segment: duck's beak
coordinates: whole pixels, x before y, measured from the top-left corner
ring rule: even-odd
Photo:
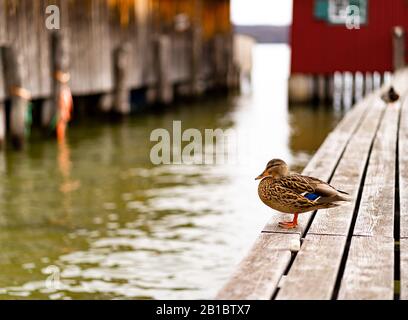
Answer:
[[[265,175],[265,171],[263,172],[258,176],[254,179],[257,180],[262,179]]]

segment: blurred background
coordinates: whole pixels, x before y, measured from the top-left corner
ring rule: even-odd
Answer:
[[[245,254],[273,212],[258,200],[255,178],[271,158],[282,158],[299,173],[348,108],[364,93],[387,80],[387,67],[354,75],[355,70],[349,69],[327,70],[302,70],[307,64],[292,55],[292,80],[288,82],[291,72],[290,32],[294,10],[292,1],[246,0],[203,1],[199,0],[92,0],[80,1],[0,0],[0,43],[2,47],[0,86],[0,136],[3,146],[0,159],[0,299],[51,299],[208,299],[213,297]],[[180,120],[184,129],[232,129],[242,137],[237,143],[237,152],[245,152],[246,163],[153,165],[150,160],[150,133],[157,128],[172,130],[173,120]],[[74,101],[68,130],[54,139],[65,105],[59,99],[67,93],[69,88]],[[303,1],[310,4],[311,12],[303,13],[313,19],[313,1]],[[321,42],[312,38],[307,41],[312,46]],[[308,58],[307,53],[299,49],[296,54]],[[54,14],[61,19],[45,21]]]

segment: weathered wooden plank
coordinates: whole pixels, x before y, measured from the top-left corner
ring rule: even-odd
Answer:
[[[99,13],[98,29],[100,33],[99,39],[100,43],[99,62],[99,66],[100,70],[107,69],[99,73],[100,81],[100,86],[97,88],[102,92],[108,92],[112,90],[113,82],[112,69],[113,71],[112,62],[112,56],[110,42],[111,37],[109,35],[110,30],[108,20],[109,22],[109,11],[108,4],[104,2],[101,6]]]
[[[191,80],[191,76],[190,72],[192,61],[191,63],[192,57],[188,54],[191,52],[191,48],[193,39],[190,35],[192,33],[185,31],[181,32],[174,32],[172,35],[172,49],[173,53],[172,58],[172,69],[171,73],[172,77],[172,81],[175,83],[181,83],[186,82]]]
[[[38,16],[37,16],[39,1],[21,1],[20,3],[21,7],[19,9],[23,14],[21,18],[21,30],[25,31],[19,34],[23,42],[22,48],[25,62],[24,66],[26,70],[25,77],[26,88],[31,92],[32,96],[38,96],[39,92],[39,82],[37,76],[40,73],[38,67],[38,33],[35,29]],[[33,30],[35,32],[26,32],[29,30]]]
[[[37,59],[38,69],[37,79],[39,86],[39,91],[38,95],[41,97],[45,97],[50,96],[51,92],[51,71],[50,64],[51,60],[50,55],[50,41],[49,32],[45,25],[46,18],[47,16],[46,12],[46,8],[48,4],[48,0],[39,1],[39,17],[35,26],[37,30],[38,34],[38,55]]]
[[[403,85],[408,82],[408,71],[405,69],[397,74],[395,78],[396,83],[395,88],[400,92],[404,90],[404,95],[401,99],[401,113],[399,133],[399,184],[400,206],[400,267],[400,300],[408,300],[408,151],[408,95],[406,90],[403,89]]]
[[[155,41],[156,48],[155,49],[156,67],[157,91],[158,89],[159,102],[164,104],[168,104],[172,102],[174,98],[172,76],[171,72],[172,70],[169,66],[171,65],[172,53],[171,41],[170,36],[163,34],[159,35]]]
[[[6,116],[5,103],[1,101],[0,102],[0,149],[4,149],[6,141]]]
[[[408,238],[403,238],[405,239],[400,239],[400,259],[401,263],[400,268],[400,299],[403,300],[408,300]]]
[[[110,47],[109,12],[107,2],[102,2],[97,0],[93,0],[90,2],[91,8],[91,19],[89,19],[89,38],[90,56],[92,60],[89,66],[90,77],[89,81],[92,83],[91,88],[91,93],[97,93],[110,91],[112,88],[112,51]]]
[[[90,22],[88,18],[88,14],[90,2],[85,2],[83,7],[79,7],[72,3],[69,7],[70,11],[69,18],[69,22],[71,34],[71,49],[72,55],[71,62],[72,60],[71,68],[72,72],[71,83],[71,88],[74,95],[81,95],[89,93],[92,89],[91,80],[91,76],[90,72],[91,68],[91,62],[92,58],[90,50],[91,45],[90,32]]]
[[[95,93],[95,89],[93,79],[95,75],[94,71],[95,67],[95,49],[92,35],[93,5],[93,1],[88,1],[84,3],[85,10],[82,9],[83,13],[81,16],[82,25],[82,29],[80,30],[83,43],[83,48],[81,51],[81,55],[86,68],[82,74],[82,78],[86,81],[84,81],[83,95]]]
[[[203,41],[201,32],[202,30],[196,25],[198,24],[193,24],[189,33],[189,39],[188,54],[190,61],[190,91],[194,94],[200,94],[202,91],[202,84],[199,83],[203,81],[203,75],[205,59],[205,55],[203,53]]]
[[[346,191],[350,194],[352,201],[341,206],[330,209],[318,211],[308,233],[314,234],[341,235],[347,236],[349,230],[356,202],[356,198],[358,193],[364,169],[369,153],[370,146],[375,136],[378,126],[383,114],[384,104],[376,99],[365,100],[368,105],[370,110],[348,145],[344,153],[331,181],[331,184],[342,190]]]
[[[22,62],[22,73],[21,71],[22,79],[22,83],[24,88],[28,89],[31,94],[32,90],[30,83],[29,70],[30,61],[29,63],[29,49],[27,45],[27,31],[26,33],[27,27],[27,2],[16,3],[17,28],[18,32],[15,36],[18,44],[18,46],[16,46],[16,50],[19,55]]]
[[[130,94],[128,77],[129,75],[129,59],[130,47],[129,43],[125,43],[115,50],[114,59],[115,84],[113,98],[113,110],[120,114],[128,114],[130,111],[130,105],[129,100]]]
[[[150,2],[149,5],[149,13],[147,17],[147,26],[145,34],[144,32],[145,53],[144,57],[145,57],[144,71],[145,81],[146,85],[152,88],[156,81],[156,69],[154,52],[155,50],[155,43],[149,39],[149,34],[158,34],[157,17],[156,18],[157,13],[154,9],[154,3]]]
[[[303,242],[302,246],[281,286],[276,299],[280,300],[297,299],[331,299],[343,252],[346,240],[346,236],[312,235],[308,234]]]
[[[138,76],[138,83],[145,83],[148,78],[148,72],[151,67],[148,62],[152,41],[149,41],[149,35],[152,34],[149,30],[149,0],[139,0],[136,10],[135,14],[137,34],[137,46],[138,50],[134,58],[137,64]]]
[[[395,177],[396,148],[397,138],[397,132],[399,112],[400,108],[393,106],[388,106],[386,110],[375,140],[370,157],[357,219],[354,231],[354,235],[376,236],[382,236],[393,237],[394,233],[394,225]]]
[[[277,286],[282,275],[290,262],[291,256],[291,251],[295,251],[299,250],[300,244],[300,239],[298,235],[292,234],[284,234],[262,233],[259,237],[247,256],[242,261],[235,272],[225,286],[221,289],[216,298],[221,299],[233,300],[238,299],[270,299]]]
[[[130,45],[130,57],[129,61],[130,63],[129,65],[132,71],[129,75],[128,83],[129,87],[135,88],[140,86],[142,82],[141,75],[142,77],[141,71],[141,67],[139,57],[142,50],[143,52],[143,45],[138,39],[140,35],[139,33],[137,19],[137,13],[134,9],[130,17],[130,23],[126,31],[127,36],[126,40]]]
[[[405,95],[401,104],[401,114],[399,134],[399,182],[400,204],[400,238],[408,238],[408,151],[407,153],[408,147],[408,95]]]
[[[7,12],[6,4],[6,0],[0,0],[0,45],[4,45],[6,43],[7,39],[7,29],[6,10]]]
[[[4,46],[7,42],[7,27],[6,8],[6,0],[0,0],[0,46]],[[6,95],[4,85],[3,69],[1,51],[0,54],[0,101],[3,101]]]
[[[101,78],[100,74],[104,72],[104,68],[100,69],[99,61],[100,49],[100,40],[101,36],[97,27],[97,21],[99,17],[99,13],[100,3],[96,0],[90,0],[89,3],[88,22],[89,20],[88,35],[88,46],[89,56],[92,58],[89,62],[88,71],[92,76],[89,84],[91,93],[95,93],[97,88],[99,87],[99,82]]]
[[[21,53],[17,52],[14,47],[9,46],[2,49],[4,59],[3,63],[5,67],[5,77],[7,82],[6,85],[8,94],[11,98],[10,115],[9,119],[10,125],[10,132],[14,148],[22,148],[25,138],[25,120],[27,112],[28,102],[30,98],[30,93],[23,87],[23,71],[24,67],[22,63],[22,57]]]
[[[361,300],[376,299],[393,299],[394,293],[394,239],[387,237],[377,237],[353,236],[343,277],[340,287],[338,299],[357,299]]]
[[[3,62],[4,60],[3,55],[0,49],[0,102],[4,101],[4,100],[6,96],[5,87],[4,70]]]

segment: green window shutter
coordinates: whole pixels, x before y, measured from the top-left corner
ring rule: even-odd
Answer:
[[[319,20],[329,21],[328,20],[328,0],[315,0],[314,13],[315,18]]]

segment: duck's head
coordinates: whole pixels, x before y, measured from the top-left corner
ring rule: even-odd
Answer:
[[[265,169],[259,176],[254,179],[256,180],[261,179],[264,177],[270,176],[274,178],[279,178],[288,174],[289,170],[288,166],[283,160],[279,159],[271,159],[267,164]]]

